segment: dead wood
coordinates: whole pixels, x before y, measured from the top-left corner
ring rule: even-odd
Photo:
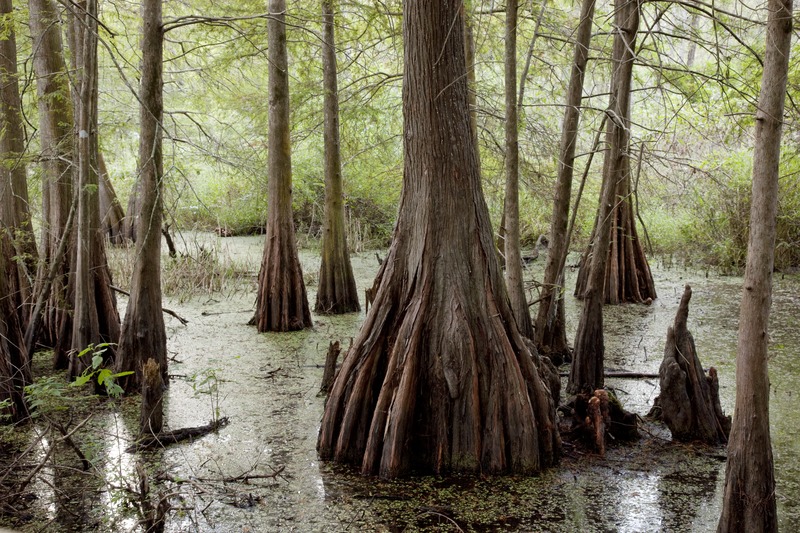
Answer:
[[[214,432],[221,428],[226,426],[229,422],[228,417],[223,417],[206,425],[163,432],[156,434],[143,435],[133,444],[126,449],[126,453],[133,453],[144,450],[162,447],[188,440],[193,440]]]
[[[635,414],[625,410],[614,394],[604,389],[597,389],[591,393],[587,391],[576,395],[564,406],[559,407],[559,411],[564,414],[567,427],[563,431],[566,437],[571,436],[575,440],[597,453],[604,457],[609,438],[613,441],[629,441],[636,440],[639,436],[637,418]]]
[[[604,377],[611,378],[626,378],[635,379],[658,378],[660,374],[656,373],[637,372],[627,371],[608,371],[604,373]],[[570,373],[566,372],[560,372],[558,376],[564,377],[568,377]]]
[[[188,320],[182,317],[175,312],[169,309],[162,307],[162,312],[171,316],[172,316],[181,322],[182,325],[188,325]],[[118,287],[112,285],[110,288],[115,291],[126,296],[130,297],[130,293]],[[206,315],[205,311],[202,315]],[[212,312],[207,314],[213,314]],[[222,313],[216,313],[219,314],[224,314]]]
[[[336,372],[336,368],[337,362],[341,349],[339,341],[334,341],[330,343],[326,358],[322,381],[319,393],[327,395],[332,387]]]
[[[144,365],[141,398],[140,426],[139,431],[140,435],[157,435],[163,430],[163,381],[159,365],[154,359],[150,358]]]
[[[699,359],[693,338],[687,327],[688,307],[691,296],[691,287],[687,285],[681,300],[673,326],[668,329],[664,357],[659,371],[661,392],[654,402],[650,415],[664,421],[675,440],[684,441],[699,440],[710,444],[727,443],[731,425],[730,417],[723,414],[719,398],[719,385],[716,371],[712,366],[706,375]]]

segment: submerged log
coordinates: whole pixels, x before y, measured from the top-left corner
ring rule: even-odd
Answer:
[[[668,328],[664,359],[659,369],[661,393],[655,400],[651,415],[664,421],[675,440],[684,441],[700,440],[710,444],[727,443],[732,420],[723,413],[719,398],[719,384],[716,369],[710,368],[706,377],[698,356],[693,338],[687,327],[688,307],[691,296],[691,288],[687,285],[681,300],[673,327]]]

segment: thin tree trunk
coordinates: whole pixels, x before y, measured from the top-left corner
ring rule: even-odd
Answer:
[[[550,237],[549,245],[536,322],[536,344],[540,352],[562,359],[569,351],[566,336],[566,327],[563,319],[564,269],[569,248],[568,224],[576,148],[579,130],[580,111],[586,66],[588,62],[594,11],[595,0],[583,0],[580,22],[576,34],[576,42],[563,122]]]
[[[322,45],[324,97],[325,192],[325,224],[322,241],[322,260],[315,308],[316,312],[337,314],[360,311],[357,289],[350,260],[345,229],[339,131],[339,115],[336,56],[335,51],[334,12],[332,0],[322,0],[323,33],[324,37]]]
[[[517,18],[518,5],[516,0],[506,0],[505,69],[506,118],[505,123],[506,149],[505,166],[506,182],[504,210],[505,220],[505,277],[512,308],[521,334],[528,338],[533,338],[533,328],[524,290],[520,243],[519,198],[519,164],[518,121],[516,91],[517,70],[516,53]]]
[[[139,173],[141,213],[136,222],[136,257],[131,284],[131,293],[123,323],[116,364],[117,372],[133,370],[134,374],[121,379],[121,385],[126,392],[138,392],[142,384],[145,359],[151,359],[158,365],[164,385],[168,383],[168,364],[166,346],[166,334],[162,311],[161,274],[161,250],[163,157],[162,153],[163,81],[163,47],[162,0],[145,0],[142,5],[143,30],[142,35],[142,73],[140,85],[140,118]]]
[[[630,168],[628,152],[630,124],[630,87],[634,57],[633,53],[639,21],[638,0],[615,0],[615,31],[612,55],[613,67],[608,115],[606,140],[607,150],[604,162],[602,190],[588,264],[588,272],[583,306],[576,335],[573,360],[567,390],[572,394],[603,388],[604,382],[604,367],[603,305],[606,289],[609,252],[612,242],[611,235],[616,213],[617,193],[621,184],[629,177]]]
[[[292,212],[292,190],[288,68],[288,56],[286,46],[286,0],[270,0],[269,5],[271,16],[268,22],[269,68],[269,183],[268,212],[265,247],[260,271],[255,315],[250,323],[256,325],[259,332],[299,330],[312,325],[302,272],[298,256]]]
[[[73,118],[67,69],[64,59],[59,13],[53,0],[29,0],[30,23],[34,54],[34,66],[37,82],[42,170],[43,223],[41,245],[42,255],[35,285],[34,295],[42,289],[48,276],[48,265],[53,261],[62,237],[68,240],[64,259],[58,273],[53,280],[42,320],[42,336],[32,340],[54,348],[53,360],[56,368],[67,368],[72,326],[71,306],[73,289],[69,284],[69,273],[74,262],[74,232],[63,233],[74,193],[74,139]]]
[[[729,442],[722,514],[718,526],[718,532],[771,532],[778,531],[773,460],[769,420],[768,327],[772,290],[772,274],[774,265],[779,169],[782,128],[793,22],[792,0],[769,0],[766,8],[768,15],[765,60],[758,108],[756,112],[752,194],[749,242],[739,322],[736,379],[736,401]]]
[[[560,447],[551,392],[540,376],[546,368],[519,333],[495,256],[488,211],[481,189],[476,150],[470,126],[463,40],[464,24],[461,0],[420,1],[408,0],[404,4],[405,67],[403,90],[404,126],[404,186],[393,242],[376,280],[375,312],[369,313],[336,378],[323,415],[318,445],[320,457],[359,465],[363,473],[394,477],[412,470],[440,473],[459,471],[490,473],[539,471],[556,461]]]

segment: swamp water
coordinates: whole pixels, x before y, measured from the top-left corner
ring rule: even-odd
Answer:
[[[189,320],[187,327],[166,314],[172,381],[165,399],[165,421],[173,429],[204,424],[217,415],[231,417],[229,426],[193,442],[142,455],[150,473],[152,492],[173,493],[166,531],[476,531],[714,531],[719,516],[725,467],[724,450],[672,444],[664,432],[644,433],[638,444],[611,447],[604,459],[565,448],[561,465],[534,477],[418,477],[387,483],[318,461],[315,448],[324,399],[318,394],[328,342],[340,340],[344,350],[364,319],[364,313],[335,317],[314,315],[314,330],[279,334],[260,334],[246,324],[253,314],[254,282],[246,290],[168,301],[164,304]],[[662,358],[667,327],[672,324],[685,283],[694,288],[688,321],[703,364],[719,369],[721,402],[726,413],[732,413],[740,278],[719,276],[653,264],[659,298],[650,307],[627,305],[605,308],[606,368],[656,373]],[[800,527],[800,447],[797,443],[800,420],[793,395],[800,394],[800,332],[800,278],[776,276],[771,321],[771,420],[781,531],[793,531]],[[98,446],[108,480],[78,517],[60,510],[50,482],[36,483],[38,499],[30,504],[51,521],[44,531],[66,530],[137,531],[137,518],[123,497],[126,485],[135,487],[135,456],[125,453],[136,418],[108,415],[107,429]],[[608,379],[626,408],[644,416],[658,392],[658,379]],[[221,253],[257,272],[264,237],[218,238],[199,235]],[[361,298],[378,270],[374,252],[352,256]],[[320,267],[317,253],[305,251],[300,256],[306,276]],[[567,313],[573,339],[579,302],[568,296]],[[527,271],[529,277],[541,279],[542,258]],[[308,297],[313,308],[316,285],[308,284]],[[567,283],[574,285],[575,272],[569,272]],[[242,474],[253,476],[246,480],[232,480]]]

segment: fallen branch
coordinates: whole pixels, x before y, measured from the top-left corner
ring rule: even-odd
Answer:
[[[187,325],[189,321],[180,316],[175,312],[166,308],[162,307],[162,311],[167,314],[174,317],[183,325]],[[116,286],[110,285],[109,287],[113,290],[117,292],[126,296],[130,297],[130,293]]]
[[[658,378],[660,374],[656,373],[635,372],[621,371],[609,371],[604,373],[604,377],[613,378],[629,378],[633,379],[650,378]],[[562,377],[568,377],[570,373],[566,372],[561,372],[559,375]]]
[[[137,441],[125,450],[128,453],[134,453],[138,451],[149,449],[158,448],[188,440],[192,440],[216,431],[229,423],[228,417],[223,417],[203,426],[188,428],[184,428],[171,431],[163,431],[156,434],[150,434],[141,436]]]

